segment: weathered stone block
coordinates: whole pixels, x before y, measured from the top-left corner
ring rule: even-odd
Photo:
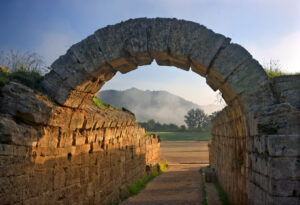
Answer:
[[[288,103],[284,103],[282,104],[278,104],[271,106],[266,107],[260,114],[258,118],[257,117],[258,123],[258,132],[261,133],[272,135],[298,135],[300,132],[300,112],[293,107],[289,104]]]
[[[257,135],[259,136],[254,136],[253,139],[253,146],[254,150],[252,151],[256,152],[260,154],[265,154],[265,153],[267,150],[267,144],[268,136],[267,136]]]
[[[292,205],[299,205],[300,203],[300,198],[298,197],[284,197],[272,196],[268,195],[267,200],[267,204],[270,205],[281,205],[285,204]]]
[[[14,148],[13,155],[16,156],[25,157],[29,157],[30,153],[30,148],[25,146],[14,146]]]
[[[0,144],[0,155],[7,156],[13,156],[14,150],[15,145],[14,147],[14,145],[4,144]]]
[[[38,141],[38,143],[37,143],[39,147],[46,147],[53,148],[57,148],[59,141],[58,142],[59,134],[59,128],[55,127],[44,127],[43,132],[42,130],[43,135],[42,136]]]
[[[289,75],[281,76],[274,78],[271,79],[272,85],[273,90],[277,99],[280,103],[282,103],[286,102],[295,107],[299,110],[300,108],[300,100],[299,102],[300,94],[300,76],[299,74],[297,75]]]
[[[71,130],[75,130],[77,128],[82,128],[84,121],[84,113],[79,111],[76,111],[72,113],[71,122],[70,121],[70,126],[69,126]]]
[[[221,87],[221,85],[225,83],[225,81],[233,72],[235,70],[246,61],[252,58],[252,57],[247,50],[246,50],[242,47],[240,45],[231,43],[223,49],[217,54],[206,79],[207,80],[207,84],[214,90],[216,90]]]
[[[299,193],[300,187],[300,182],[295,180],[280,180],[270,179],[268,186],[269,194],[273,196],[277,196],[296,197],[300,197],[300,191]]]
[[[53,107],[53,109],[51,110],[48,124],[51,126],[66,128],[69,126],[72,114],[72,110],[67,108],[60,107],[56,106],[58,107]]]
[[[271,178],[276,179],[299,179],[300,177],[300,160],[296,157],[285,157],[281,158],[270,158],[268,161],[268,167],[269,171],[268,174]]]
[[[145,18],[138,18],[140,19],[131,20],[131,19],[127,21],[122,24],[122,32],[124,40],[124,50],[128,52],[131,57],[134,57],[134,59],[130,59],[137,65],[146,65],[151,64],[151,63],[153,59],[148,51],[148,40],[150,27],[151,23],[153,20]]]
[[[300,135],[269,135],[267,139],[267,148],[270,155],[271,156],[276,156],[291,157],[295,157],[300,156]]]
[[[52,105],[44,98],[37,95],[39,94],[35,94],[33,90],[24,85],[15,82],[11,82],[4,86],[1,90],[1,92],[4,97],[1,98],[0,101],[2,105],[6,105],[0,107],[0,112],[8,114],[15,116],[24,121],[28,121],[33,123],[42,124],[47,124],[49,117],[49,113],[51,109]]]
[[[225,83],[219,88],[223,95],[226,102],[230,102],[235,96],[240,94],[248,90],[252,91],[261,85],[267,81],[267,77],[265,72],[261,66],[256,60],[251,59],[249,60],[239,66],[233,72],[227,79]],[[227,94],[229,96],[227,96],[223,94]]]
[[[266,156],[264,157],[261,156],[257,154],[251,154],[250,156],[251,164],[251,168],[255,171],[262,174],[267,176],[268,174],[269,176],[269,168],[270,170],[269,164],[269,160]]]
[[[63,188],[65,186],[65,182],[66,176],[65,172],[63,168],[56,168],[55,170],[54,168],[54,173],[53,186],[53,190],[57,190]]]

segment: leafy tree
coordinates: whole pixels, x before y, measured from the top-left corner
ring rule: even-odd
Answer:
[[[140,125],[144,128],[149,131],[181,131],[181,130],[177,125],[172,123],[168,124],[162,124],[153,120],[154,119],[152,119],[145,122],[139,122]]]
[[[148,120],[147,125],[147,129],[152,130],[156,127],[155,126],[156,122],[152,119],[153,120]]]
[[[202,111],[204,110],[198,109],[192,109],[187,112],[187,115],[184,116],[185,120],[184,120],[187,125],[189,129],[202,129],[206,127],[208,123],[209,119],[207,115]]]
[[[186,131],[186,126],[185,125],[181,125],[180,127],[180,131]]]
[[[205,128],[207,130],[211,130],[212,126],[212,120],[222,111],[216,111],[212,113],[208,116],[208,119],[207,124]]]
[[[216,111],[212,113],[208,116],[209,118],[209,120],[213,120],[221,111]]]

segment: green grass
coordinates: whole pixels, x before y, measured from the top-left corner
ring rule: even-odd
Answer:
[[[208,141],[211,139],[211,135],[209,131],[204,131],[200,132],[201,131],[197,132],[149,132],[155,134],[156,134],[160,136],[162,141]]]
[[[284,72],[279,69],[275,69],[271,70],[266,68],[264,69],[269,79],[274,78],[279,76],[290,75],[299,75],[300,73],[300,72],[292,73],[288,73]]]
[[[153,174],[149,174],[151,175],[144,174],[146,175],[143,175],[140,179],[133,183],[129,185],[129,189],[130,195],[135,195],[139,193],[140,191],[146,187],[146,184],[155,178],[155,175]]]
[[[33,71],[22,71],[6,72],[0,71],[0,86],[2,86],[12,81],[18,82],[27,86],[31,88],[36,90],[40,90],[39,82],[43,77],[42,75],[37,72]]]
[[[104,109],[107,109],[109,106],[110,105],[106,103],[97,98],[93,98],[92,100],[95,105]]]
[[[9,73],[5,72],[1,70],[0,71],[0,86],[6,84],[10,81],[9,78]]]
[[[165,163],[161,163],[156,165],[156,169],[154,169],[152,173],[149,175],[145,174],[139,179],[135,182],[131,184],[128,186],[130,195],[135,195],[137,194],[146,187],[147,183],[154,179],[157,176],[161,175],[165,170],[168,166],[168,164],[166,161]]]
[[[121,109],[111,105],[102,101],[98,98],[93,98],[92,101],[95,105],[104,109],[106,109],[110,107],[116,110],[122,111]]]
[[[218,192],[219,198],[222,204],[223,205],[230,205],[230,203],[228,197],[226,193],[217,180],[216,182],[214,182],[216,188]]]
[[[160,175],[161,174],[168,168],[168,162],[166,161],[165,163],[161,163],[157,165],[157,169]]]
[[[272,78],[284,75],[291,75],[291,74],[283,72],[279,70],[274,70],[264,69],[267,74],[268,77],[271,78]]]
[[[201,185],[202,195],[202,199],[203,205],[207,205],[206,188],[205,181],[202,168],[198,171],[200,171],[201,177]]]

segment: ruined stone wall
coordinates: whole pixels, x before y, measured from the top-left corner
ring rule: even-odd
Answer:
[[[235,106],[229,106],[213,121],[212,138],[210,146],[210,165],[215,168],[220,182],[224,188],[233,204],[255,204],[259,205],[270,204],[274,204],[278,205],[283,204],[300,204],[300,97],[300,75],[293,76],[283,76],[270,80],[270,85],[272,89],[274,97],[274,104],[263,107],[259,113],[246,113],[243,115],[236,115],[237,111]]]
[[[245,126],[246,128],[246,123],[245,119],[243,115],[233,117],[232,113],[233,107],[226,107],[226,109],[215,119],[213,123],[212,136],[212,140],[209,146],[209,151],[210,163],[212,167],[216,169],[219,181],[227,193],[232,204],[244,204],[247,199],[246,185],[247,171],[247,166],[246,137],[246,133]]]
[[[160,144],[158,139],[145,135],[145,130],[135,123],[135,118],[131,113],[117,110],[113,108],[102,109],[92,104],[86,105],[84,110],[67,108],[55,105],[45,97],[20,84],[11,83],[1,88],[0,96],[0,194],[0,204],[105,204],[116,201],[128,194],[127,186],[139,178],[145,173],[146,165],[155,165],[159,161]]]

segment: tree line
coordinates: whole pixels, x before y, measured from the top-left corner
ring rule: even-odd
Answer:
[[[179,126],[173,123],[169,123],[169,124],[157,122],[156,121],[152,119],[147,121],[148,122],[139,122],[140,125],[144,128],[149,131],[171,132],[186,131],[206,131],[211,129],[211,121],[218,113],[219,112],[215,112],[210,115],[205,114],[203,110],[202,110],[198,108],[196,109],[190,109],[184,117],[184,122],[187,124]]]

